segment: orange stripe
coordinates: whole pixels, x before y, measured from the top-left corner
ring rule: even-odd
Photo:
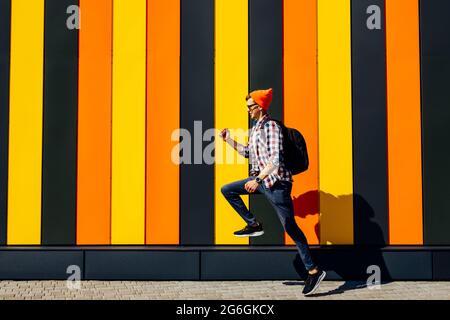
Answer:
[[[180,127],[179,100],[179,88],[180,22],[180,0],[147,0],[147,123],[147,140],[146,205],[146,244],[179,244],[179,166],[171,161],[172,150],[178,143],[171,140],[172,132]]]
[[[80,0],[81,15],[81,23],[79,44],[79,98],[78,121],[78,164],[77,207],[77,244],[110,244],[110,202],[111,188],[110,184],[111,150],[111,59],[112,45],[111,41],[112,27],[112,0]]]
[[[421,120],[420,87],[419,27],[418,0],[386,0],[386,29],[387,73],[387,87],[388,149],[389,213],[389,244],[423,244],[422,227],[422,191],[421,168]]]
[[[302,132],[307,143],[310,165],[308,171],[294,177],[294,182],[292,193],[296,218],[297,223],[305,234],[310,244],[319,244],[319,205],[318,182],[318,125],[317,102],[317,30],[317,4],[315,0],[284,0],[284,121],[287,126],[296,128]],[[293,244],[292,239],[286,234],[286,244]]]

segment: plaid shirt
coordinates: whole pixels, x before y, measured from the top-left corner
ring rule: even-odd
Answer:
[[[285,168],[283,160],[283,146],[282,142],[283,136],[281,128],[275,121],[271,121],[270,115],[266,114],[253,126],[249,135],[249,142],[240,153],[244,156],[249,159],[251,167],[250,171],[251,175],[259,174],[271,161],[273,165],[278,166],[278,169],[267,176],[263,181],[265,186],[270,189],[277,180],[293,181],[291,172]]]

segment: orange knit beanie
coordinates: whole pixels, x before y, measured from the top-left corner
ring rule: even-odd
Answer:
[[[253,100],[263,109],[267,111],[269,107],[272,100],[272,92],[273,92],[272,88],[268,88],[270,89],[262,90],[256,90],[251,92],[250,95]]]

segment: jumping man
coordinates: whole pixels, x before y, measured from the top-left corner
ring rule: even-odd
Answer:
[[[312,259],[306,237],[295,221],[291,193],[293,180],[291,172],[285,167],[283,159],[283,136],[281,128],[278,123],[272,120],[267,112],[272,100],[272,89],[258,90],[252,92],[246,97],[247,107],[251,119],[256,121],[250,132],[248,144],[244,146],[232,139],[228,128],[222,129],[221,134],[222,139],[232,146],[240,155],[250,159],[250,177],[224,185],[221,189],[222,194],[247,224],[242,230],[233,233],[238,237],[252,237],[264,235],[263,226],[248,209],[239,195],[255,193],[263,194],[275,209],[283,227],[296,244],[301,258],[308,272],[308,277],[305,282],[303,294],[310,295],[315,292],[326,275],[325,271],[319,269]]]

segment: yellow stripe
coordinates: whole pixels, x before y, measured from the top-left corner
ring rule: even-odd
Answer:
[[[215,127],[220,130],[227,127],[232,131],[232,135],[235,139],[238,133],[231,129],[241,129],[240,142],[246,143],[248,124],[248,116],[246,109],[245,97],[248,91],[248,1],[236,0],[215,0],[215,45],[216,49],[215,72]],[[215,195],[215,244],[249,244],[248,239],[235,238],[232,232],[243,227],[245,223],[224,198],[221,192],[221,187],[227,183],[246,178],[248,174],[248,161],[240,156],[220,138],[216,136]],[[244,203],[248,206],[248,196],[243,196]]]
[[[43,70],[44,0],[13,0],[12,5],[10,99],[9,157],[8,204],[8,220],[7,243],[13,245],[30,244],[40,244],[41,239],[41,179],[42,145],[43,93]]]
[[[353,200],[352,169],[352,129],[351,98],[351,55],[350,0],[318,0],[318,91],[319,113],[319,172],[320,202],[320,244],[353,244]]]
[[[146,0],[114,0],[113,51],[113,78],[112,141],[112,199],[111,240],[112,244],[144,244],[145,232],[145,137],[146,47]]]

